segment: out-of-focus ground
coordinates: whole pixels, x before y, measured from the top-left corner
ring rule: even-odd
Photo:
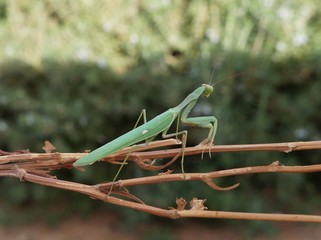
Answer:
[[[225,226],[216,224],[212,228],[209,223],[203,224],[195,220],[190,220],[179,223],[172,227],[166,225],[153,222],[140,224],[133,228],[126,228],[122,223],[120,218],[113,214],[106,212],[102,212],[83,219],[76,217],[71,217],[54,226],[49,225],[41,222],[9,227],[7,226],[0,226],[0,239],[23,240],[45,239],[48,240],[62,240],[69,239],[86,240],[90,239],[94,240],[107,239],[130,240],[143,239],[180,239],[189,240],[200,239],[204,240],[211,239],[230,239],[228,240],[244,239],[244,235],[240,232],[242,228],[234,228],[230,225]],[[262,235],[258,235],[252,238],[257,240],[272,239],[282,240],[285,239],[297,240],[310,239],[321,239],[321,228],[320,224],[307,223],[275,223],[277,231],[272,235],[266,236]]]

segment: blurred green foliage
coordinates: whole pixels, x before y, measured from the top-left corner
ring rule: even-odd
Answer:
[[[220,122],[215,144],[259,143],[321,139],[321,68],[321,58],[320,9],[315,1],[272,1],[259,0],[245,1],[187,1],[183,0],[125,1],[60,1],[46,0],[10,1],[0,0],[0,116],[0,148],[9,151],[28,148],[39,153],[44,140],[50,140],[60,152],[82,151],[95,148],[131,129],[142,109],[146,108],[150,118],[179,103],[189,93],[202,83],[210,81],[212,69],[216,66],[214,80],[229,79],[215,86],[214,94],[210,98],[201,100],[194,110],[193,115],[215,115]],[[320,198],[320,174],[298,175],[274,174],[263,174],[216,180],[223,187],[238,181],[242,184],[238,189],[227,192],[217,192],[200,183],[173,183],[130,190],[149,203],[165,207],[175,205],[175,197],[190,199],[195,196],[207,199],[206,205],[211,209],[266,212],[279,211],[303,213],[311,211]],[[287,165],[318,163],[321,157],[318,151],[283,154],[275,153],[221,153],[202,161],[198,157],[185,160],[187,171],[209,171],[251,165],[269,164],[276,160]],[[1,179],[1,205],[21,205],[40,202],[54,202],[58,197],[66,200],[77,198],[78,194],[53,194],[54,190],[19,182],[14,179]],[[117,168],[97,163],[84,172],[56,172],[57,176],[76,181],[95,183],[112,179]],[[121,174],[121,178],[142,176],[148,174],[130,163]],[[72,208],[86,212],[99,203],[83,197]],[[189,145],[197,144],[207,134],[204,130],[190,129]],[[7,214],[1,214],[0,221],[5,223]],[[245,71],[241,76],[232,76]]]

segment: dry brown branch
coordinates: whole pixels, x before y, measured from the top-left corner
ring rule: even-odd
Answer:
[[[183,217],[196,218],[220,218],[233,219],[256,220],[283,221],[317,222],[321,222],[321,216],[309,215],[287,214],[279,214],[257,213],[236,212],[214,211],[210,211],[203,209],[198,210],[193,209],[187,210],[180,210],[172,208],[168,209],[164,209],[140,203],[133,202],[107,195],[99,190],[99,187],[93,186],[61,180],[39,176],[28,173],[22,169],[16,168],[16,169],[5,174],[1,173],[0,176],[9,176],[16,177],[23,181],[23,180],[47,186],[78,192],[89,196],[94,199],[98,199],[105,202],[137,210],[162,217],[174,218],[174,219]]]
[[[1,157],[1,149],[0,152],[0,170],[8,167],[1,168],[1,164],[10,163],[17,164],[19,161],[19,166],[22,166],[22,162],[27,162],[27,166],[32,168],[53,170],[67,167],[71,167],[72,163],[88,153],[23,153],[17,152],[13,154],[6,152]],[[321,149],[321,141],[308,141],[304,142],[292,142],[280,143],[258,144],[225,145],[212,145],[214,146],[199,145],[192,147],[186,147],[185,152],[185,156],[195,155],[210,151],[213,152],[231,152],[254,151],[278,151],[288,153],[292,151]],[[153,151],[141,152],[141,151],[163,147],[178,145],[181,143],[174,139],[167,139],[169,140],[155,141],[147,145],[141,145],[135,148],[135,150],[129,154],[128,161],[131,160],[141,165],[149,165],[153,159],[160,159],[178,157],[181,155],[181,148],[169,149]],[[114,154],[110,154],[101,160],[106,162],[120,164],[126,156],[130,150],[130,148],[126,148]]]
[[[167,172],[155,176],[120,180],[114,183],[101,183],[94,185],[89,185],[61,180],[54,177],[49,174],[51,170],[63,168],[72,168],[72,163],[87,153],[49,153],[54,147],[47,142],[43,150],[49,152],[44,154],[38,153],[30,153],[23,151],[19,151],[12,154],[4,151],[0,151],[0,177],[15,177],[21,180],[52,187],[78,192],[99,200],[113,204],[149,213],[154,215],[171,218],[191,217],[210,218],[244,219],[251,220],[288,221],[315,222],[321,222],[321,216],[288,214],[257,213],[235,212],[213,211],[208,210],[204,204],[205,200],[193,198],[190,203],[190,209],[185,209],[186,201],[183,199],[177,199],[178,207],[176,208],[164,209],[157,207],[144,204],[141,200],[127,192],[126,187],[177,181],[202,181],[215,190],[230,190],[238,186],[238,183],[229,187],[219,187],[213,182],[216,178],[249,174],[266,173],[302,173],[317,172],[321,171],[321,164],[310,165],[306,166],[282,166],[275,162],[267,166],[262,166],[246,167],[203,173],[185,173],[185,179],[183,174],[174,174]],[[211,147],[200,145],[193,147],[186,148],[185,155],[192,155],[199,154],[210,149],[213,152],[250,151],[281,151],[286,152],[311,149],[321,149],[321,141],[313,141],[309,142],[302,142],[244,145],[237,145],[211,146]],[[181,144],[175,140],[168,140],[164,141],[155,141],[148,145],[142,145],[135,148],[135,152],[130,153],[128,157],[140,166],[152,168],[157,166],[152,165],[152,160],[156,158],[173,158],[172,161],[176,160],[181,153],[181,148],[151,151],[151,149],[168,147]],[[125,149],[103,159],[109,163],[118,163],[123,160],[130,149]],[[108,193],[112,187],[113,190],[109,196]]]

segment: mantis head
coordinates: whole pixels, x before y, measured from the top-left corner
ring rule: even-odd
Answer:
[[[202,84],[202,87],[204,87],[204,95],[207,97],[211,96],[210,95],[213,91],[213,87],[210,85],[206,84]]]

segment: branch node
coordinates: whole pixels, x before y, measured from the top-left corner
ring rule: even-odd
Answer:
[[[19,168],[16,164],[15,169],[16,167],[16,173],[17,179],[18,177],[20,181],[25,181],[24,178],[24,177],[27,173],[28,172],[24,169]]]
[[[286,153],[288,153],[293,151],[294,149],[295,151],[296,145],[297,144],[289,143],[287,145],[288,149],[283,151]]]

